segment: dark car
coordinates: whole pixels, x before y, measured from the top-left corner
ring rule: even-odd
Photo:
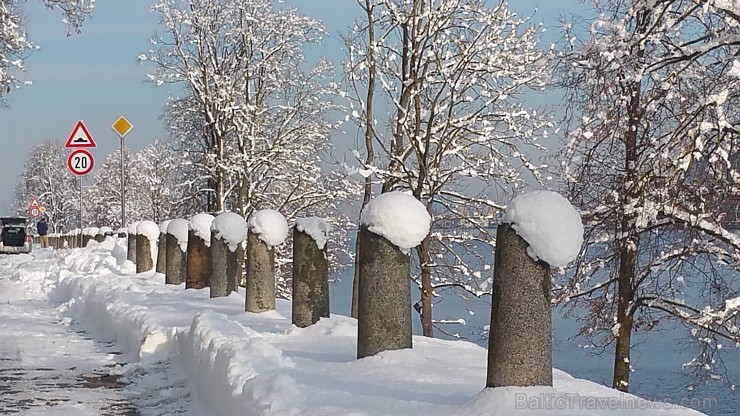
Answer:
[[[28,223],[27,218],[17,217],[0,217],[0,253],[30,253],[32,249],[32,239],[27,229]]]

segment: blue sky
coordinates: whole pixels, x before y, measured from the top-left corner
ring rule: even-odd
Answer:
[[[67,29],[59,12],[46,9],[39,0],[23,3],[29,37],[40,47],[27,61],[24,79],[33,81],[32,85],[13,92],[8,98],[10,108],[0,108],[0,135],[3,145],[0,161],[0,214],[6,214],[14,198],[13,192],[29,150],[34,144],[49,139],[64,142],[79,119],[84,121],[98,146],[92,152],[99,167],[106,157],[120,146],[119,137],[109,128],[118,116],[125,115],[135,126],[125,140],[126,146],[138,150],[157,138],[166,139],[166,134],[159,119],[162,108],[168,99],[168,91],[145,83],[145,74],[153,68],[138,63],[137,56],[149,48],[149,40],[157,28],[158,17],[149,12],[154,0],[98,0],[91,18],[85,22],[81,34],[66,37]],[[337,36],[348,27],[359,11],[353,0],[287,0],[288,4],[296,5],[305,13],[324,22],[331,34],[325,45],[325,56],[341,57],[343,53]],[[575,0],[513,0],[510,7],[529,15],[538,4],[544,7],[536,13],[535,20],[555,26],[560,15],[577,4]]]

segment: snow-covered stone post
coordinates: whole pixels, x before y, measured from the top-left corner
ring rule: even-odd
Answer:
[[[508,206],[502,222],[497,229],[488,356],[487,387],[552,385],[551,316],[551,285],[550,266],[563,267],[578,256],[583,239],[583,229],[580,216],[568,201],[558,194],[550,191],[537,191],[517,196]]]
[[[379,196],[366,205],[361,214],[359,268],[358,327],[357,357],[361,358],[373,355],[383,351],[408,348],[412,347],[411,299],[410,286],[411,282],[409,254],[410,249],[417,246],[430,231],[431,218],[423,204],[412,196],[401,192],[389,192]]]
[[[196,215],[191,218],[189,225],[187,248],[186,275],[186,288],[201,289],[209,286],[210,279],[212,271],[211,268],[210,245],[211,237],[210,227],[214,217],[209,214],[202,213]]]
[[[186,271],[186,257],[189,225],[189,221],[182,219],[175,219],[169,222],[166,232],[167,233],[165,275],[165,284],[181,284],[185,281]]]
[[[219,215],[214,219],[211,225],[211,250],[212,272],[210,284],[210,297],[222,297],[238,291],[238,285],[242,270],[241,264],[244,258],[243,243],[247,237],[247,222],[241,215],[231,212],[227,212]]]
[[[149,271],[154,269],[154,254],[156,253],[154,249],[157,244],[157,239],[159,236],[159,228],[155,222],[151,221],[142,221],[137,224],[136,247],[136,272],[139,273]]]
[[[298,219],[294,225],[293,240],[292,310],[292,323],[299,327],[306,327],[318,322],[321,317],[330,317],[329,284],[328,280],[329,268],[326,245],[330,228],[328,223],[320,218],[311,217]]]
[[[171,220],[165,220],[159,224],[159,234],[157,250],[156,272],[161,273],[166,273],[166,256],[167,248],[166,250],[167,240],[167,228]]]
[[[105,241],[106,235],[107,233],[111,232],[111,227],[107,227],[103,226],[105,227],[100,227],[94,237],[94,240],[99,243],[103,243]]]
[[[80,248],[81,246],[81,238],[82,234],[80,229],[75,229],[71,231],[71,236],[72,236],[71,240],[73,249],[74,248]]]
[[[87,247],[88,243],[95,238],[99,230],[99,228],[95,227],[87,227],[82,230],[83,237],[82,235],[82,247]]]
[[[128,226],[127,243],[127,259],[135,263],[136,263],[136,240],[137,242],[136,233],[136,229],[138,225],[138,221],[133,223]]]
[[[250,218],[249,222],[247,242],[247,268],[245,310],[249,312],[262,312],[275,309],[275,260],[274,247],[284,242],[289,230],[287,221],[284,216],[275,210],[265,209],[254,213]]]
[[[65,242],[67,248],[74,248],[75,246],[75,241],[74,236],[72,233],[72,231],[68,231],[64,236]]]

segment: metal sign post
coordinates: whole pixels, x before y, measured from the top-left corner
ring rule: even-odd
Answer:
[[[82,231],[83,225],[83,198],[82,177],[91,172],[94,165],[94,159],[91,153],[86,150],[86,148],[95,148],[96,144],[92,136],[81,119],[76,124],[65,143],[65,147],[72,150],[67,159],[67,164],[68,170],[79,178],[79,191],[80,195],[79,216],[80,229],[79,238],[79,247],[82,247],[83,239]]]
[[[82,231],[83,227],[83,192],[82,181],[82,177],[80,174],[79,179],[79,184],[80,202],[79,211],[80,215],[79,222],[79,226],[80,232],[78,238],[79,238],[78,243],[78,247],[83,247],[83,243],[84,239]]]
[[[117,133],[120,138],[120,154],[121,192],[121,228],[125,227],[126,223],[125,218],[125,167],[124,144],[124,138],[131,130],[133,126],[124,116],[120,116],[110,127]]]

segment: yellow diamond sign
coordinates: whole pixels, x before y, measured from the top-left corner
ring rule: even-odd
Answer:
[[[134,126],[123,116],[120,116],[110,127],[122,138],[128,134]]]

